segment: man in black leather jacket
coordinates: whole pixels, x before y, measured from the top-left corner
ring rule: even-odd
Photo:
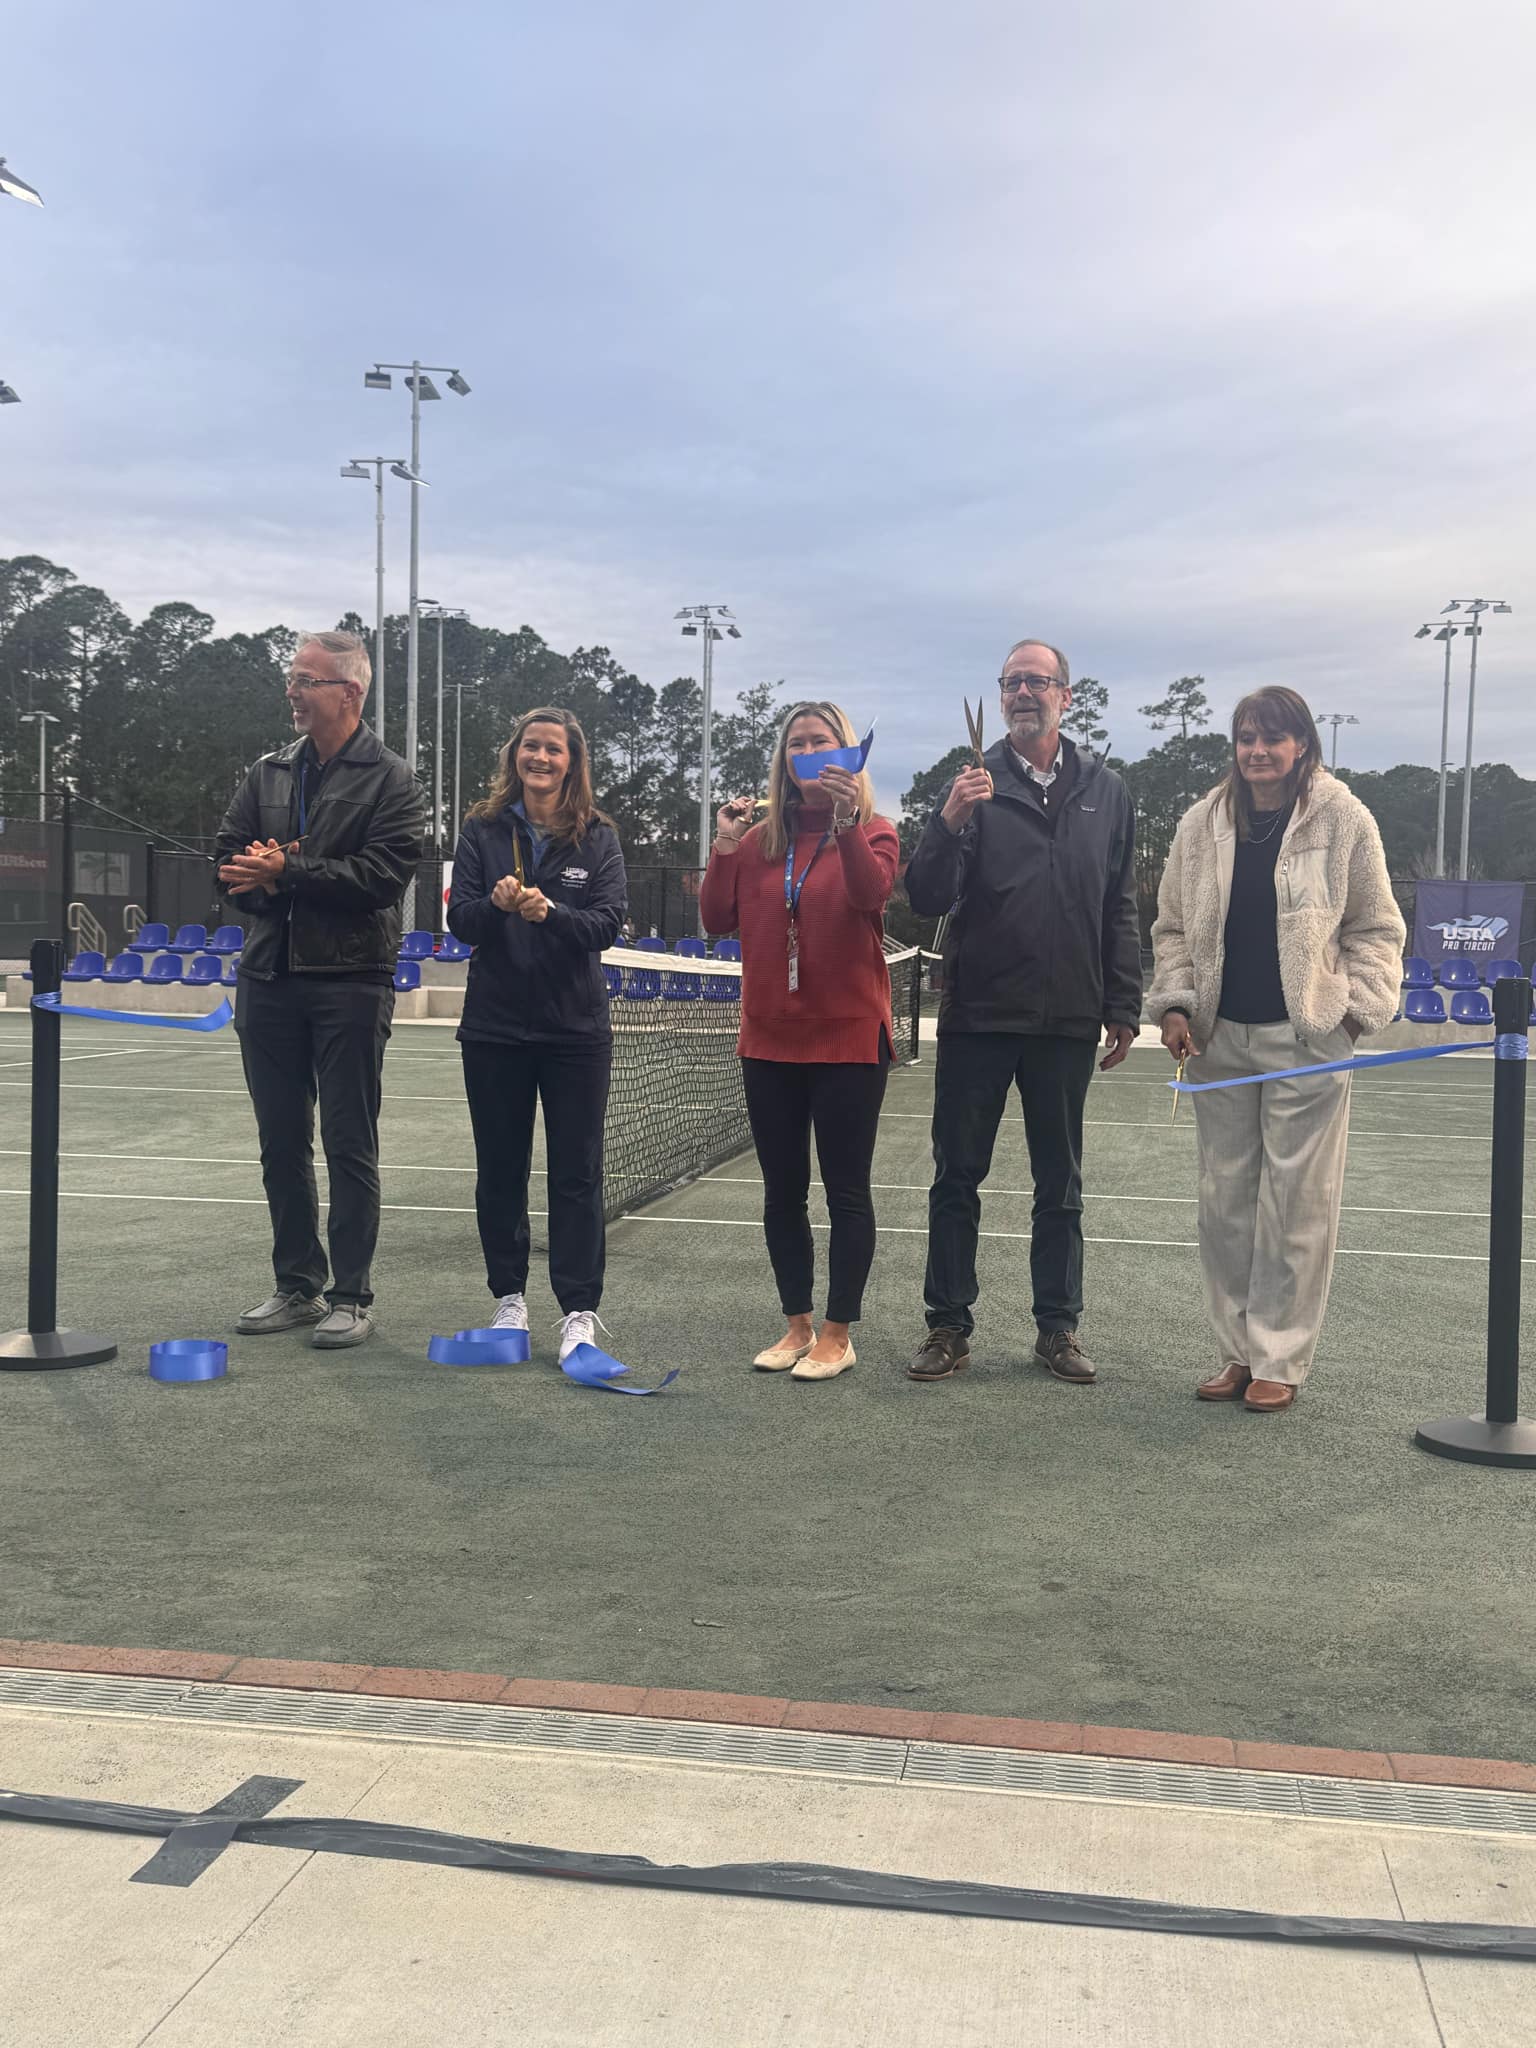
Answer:
[[[314,1346],[333,1349],[363,1341],[372,1333],[370,1267],[379,1227],[378,1122],[382,1062],[394,1007],[393,975],[401,937],[401,902],[422,853],[423,797],[404,763],[360,719],[372,672],[366,645],[351,633],[322,633],[300,643],[289,672],[287,694],[298,741],[256,763],[223,819],[215,847],[220,883],[246,927],[234,1019],[259,1130],[263,1176],[273,1228],[276,1293],[238,1319],[242,1334],[259,1334],[312,1326]],[[329,1304],[313,1164],[313,1111],[317,1096],[329,1176]]]

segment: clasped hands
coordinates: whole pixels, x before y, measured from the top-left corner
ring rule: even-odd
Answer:
[[[525,922],[542,923],[548,918],[552,906],[549,900],[538,888],[521,883],[515,875],[502,876],[491,891],[491,901],[496,909],[509,913],[515,911]]]
[[[253,841],[243,855],[234,855],[218,869],[218,877],[230,895],[260,891],[269,896],[276,893],[277,879],[285,870],[287,853],[297,846],[297,840],[285,849],[273,838],[265,842]]]

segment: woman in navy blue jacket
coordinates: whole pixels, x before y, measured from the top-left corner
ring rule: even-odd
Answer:
[[[540,708],[521,716],[502,752],[490,793],[468,813],[456,850],[447,919],[452,934],[474,947],[459,1033],[477,1160],[476,1211],[490,1290],[497,1299],[495,1327],[527,1329],[525,1291],[530,1251],[528,1188],[536,1100],[542,1104],[547,1152],[550,1281],[563,1315],[560,1357],[592,1336],[604,1278],[603,1143],[612,1049],[609,1008],[600,955],[616,939],[627,911],[627,880],[617,833],[593,801],[587,744],[580,724],[565,710]]]

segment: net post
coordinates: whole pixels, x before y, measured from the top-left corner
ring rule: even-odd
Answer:
[[[38,1370],[98,1364],[116,1356],[116,1343],[102,1337],[57,1329],[61,1018],[57,1010],[32,1005],[31,1010],[31,1133],[27,1329],[0,1334],[0,1370]],[[30,954],[33,995],[57,994],[61,987],[64,947],[56,938],[35,941]]]
[[[1477,1463],[1536,1468],[1536,1422],[1521,1420],[1519,1412],[1520,1334],[1523,1235],[1524,1139],[1532,984],[1527,978],[1498,981],[1492,989],[1495,1027],[1485,1416],[1447,1419],[1419,1426],[1414,1438],[1418,1445],[1436,1455]]]

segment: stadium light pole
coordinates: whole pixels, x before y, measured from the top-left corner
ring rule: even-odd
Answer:
[[[478,679],[467,684],[460,680],[454,682],[455,700],[455,749],[453,795],[454,834],[460,829],[463,816],[461,790],[462,743],[462,696],[465,689],[476,689],[481,686]]]
[[[1470,600],[1453,600],[1442,609],[1446,613],[1464,611],[1471,614],[1472,623],[1462,629],[1471,636],[1466,754],[1460,844],[1460,879],[1466,881],[1469,877],[1470,820],[1472,801],[1472,775],[1478,645],[1483,629],[1481,621],[1483,613],[1510,614],[1514,608],[1505,601],[1477,598]]]
[[[62,722],[56,715],[39,710],[19,714],[19,722],[39,722],[39,804],[38,815],[40,823],[46,822],[47,810],[47,734],[49,725]]]
[[[1336,771],[1337,761],[1338,728],[1343,724],[1354,725],[1359,723],[1358,717],[1347,714],[1327,714],[1319,722],[1331,724],[1333,729],[1332,736],[1330,762],[1330,772]]]
[[[442,769],[444,709],[444,621],[448,619],[466,619],[469,613],[461,609],[439,605],[434,599],[423,600],[422,616],[437,623],[437,661],[434,762],[434,847],[441,858],[443,841],[442,808],[444,781]]]
[[[376,622],[374,656],[375,728],[382,742],[386,744],[385,643],[384,471],[387,464],[393,473],[399,473],[406,466],[396,459],[376,456],[368,458],[353,458],[340,468],[340,476],[345,479],[367,480],[371,469],[376,491]]]
[[[1447,623],[1437,631],[1432,623],[1425,623],[1413,634],[1416,639],[1431,637],[1445,644],[1443,691],[1442,724],[1439,762],[1435,870],[1437,877],[1445,877],[1445,835],[1447,792],[1452,641],[1460,629]]]
[[[721,604],[701,604],[682,608],[673,616],[683,623],[680,630],[684,637],[700,636],[702,640],[702,698],[699,863],[700,872],[707,867],[712,830],[711,806],[712,764],[712,698],[713,644],[726,636],[739,640],[742,636],[728,606]],[[723,634],[716,620],[725,623]]]

